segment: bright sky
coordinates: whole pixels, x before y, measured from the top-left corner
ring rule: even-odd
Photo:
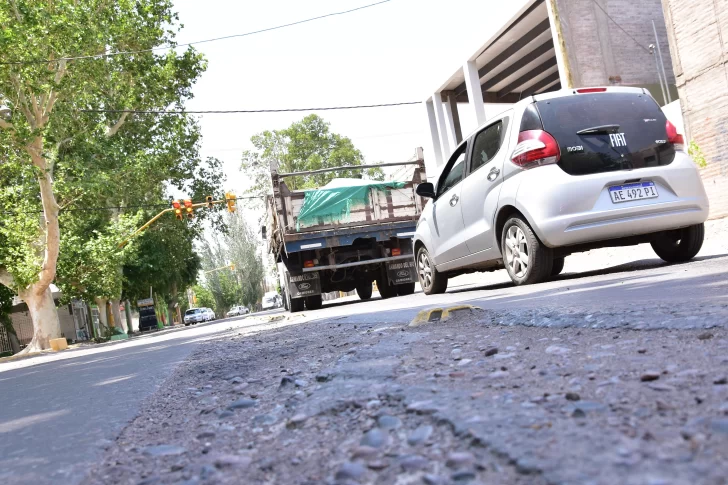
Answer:
[[[210,65],[194,89],[195,98],[187,104],[188,110],[233,109],[272,109],[384,103],[423,100],[437,88],[522,5],[523,1],[483,0],[392,0],[387,3],[355,12],[252,36],[202,44],[196,46],[208,59]],[[179,43],[252,31],[370,4],[377,0],[176,0],[175,5],[184,27],[178,38]],[[335,132],[349,137],[364,154],[366,163],[405,161],[414,154],[415,147],[430,145],[425,131],[426,119],[423,105],[319,112]],[[242,150],[252,148],[250,137],[262,131],[284,128],[309,113],[286,113],[282,114],[224,114],[202,116],[203,156],[213,156],[223,160],[227,177],[226,188],[240,194],[246,188],[245,175],[239,171]],[[475,128],[470,111],[460,109],[464,134]]]

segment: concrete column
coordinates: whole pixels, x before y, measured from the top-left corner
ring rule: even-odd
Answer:
[[[454,144],[457,145],[463,140],[462,131],[460,122],[458,108],[455,93],[449,90],[446,94],[447,98],[446,109],[446,113],[454,134],[455,140]]]
[[[469,61],[464,64],[463,68],[465,81],[469,102],[475,113],[477,123],[478,127],[486,122],[486,118],[484,106],[484,102],[481,89],[480,78],[477,67],[473,61]]]
[[[432,154],[430,160],[434,159],[436,165],[431,169],[436,169],[443,165],[443,161],[438,130],[434,106],[431,98],[430,98],[423,102],[428,120],[428,128],[431,140]],[[437,172],[436,170],[432,170],[431,173]]]
[[[439,125],[439,135],[441,144],[442,156],[442,160],[447,160],[450,155],[449,128],[445,116],[444,109],[440,93],[436,93],[432,96],[438,127]]]
[[[566,50],[566,46],[562,30],[561,21],[558,10],[556,0],[546,0],[548,15],[550,23],[551,31],[556,57],[558,70],[562,89],[573,88],[574,84],[572,75]]]

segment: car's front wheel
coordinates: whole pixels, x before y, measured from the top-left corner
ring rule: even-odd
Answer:
[[[704,240],[704,224],[700,224],[676,230],[664,232],[658,235],[651,243],[652,248],[659,257],[664,260],[671,263],[676,263],[688,261],[697,255],[701,248]]]
[[[441,273],[435,268],[435,264],[426,248],[424,246],[418,249],[417,256],[416,267],[420,284],[424,293],[427,295],[444,293],[447,289],[448,279],[447,275]]]
[[[552,273],[554,261],[551,249],[542,244],[528,224],[519,217],[513,217],[506,222],[501,238],[501,244],[504,264],[511,279],[517,285],[533,284],[545,281]]]

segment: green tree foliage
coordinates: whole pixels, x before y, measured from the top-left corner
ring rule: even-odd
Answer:
[[[185,222],[178,222],[172,216],[161,220],[137,239],[138,249],[132,259],[123,266],[124,285],[123,290],[123,297],[133,302],[149,297],[151,287],[155,293],[165,296],[165,300],[172,306],[176,303],[179,293],[196,282],[198,273],[201,268],[201,261],[194,249],[194,241],[199,232],[198,228]]]
[[[361,152],[355,148],[350,139],[330,131],[330,124],[314,113],[282,130],[265,131],[252,137],[251,141],[256,149],[243,152],[241,170],[249,176],[252,182],[249,192],[258,195],[271,194],[270,169],[271,165],[277,165],[279,173],[287,173],[313,170],[343,166],[358,166],[364,164],[364,158]],[[359,178],[364,177],[375,180],[384,180],[384,175],[381,169],[368,169],[364,170],[345,170],[307,176],[286,178],[285,182],[291,190],[313,188],[323,186],[334,178]]]
[[[202,181],[205,177],[189,178],[189,173],[202,171],[195,149],[199,130],[187,117],[161,117],[109,110],[159,110],[182,107],[185,100],[191,97],[191,87],[205,68],[205,61],[191,47],[183,51],[139,52],[162,45],[173,45],[179,25],[170,0],[145,0],[110,2],[103,0],[52,0],[10,0],[0,3],[0,60],[7,63],[0,68],[0,104],[7,106],[11,115],[0,117],[0,210],[14,208],[14,217],[0,217],[0,283],[17,290],[28,303],[34,326],[34,340],[29,349],[46,347],[48,339],[61,334],[48,292],[59,265],[71,268],[58,258],[61,250],[92,255],[84,268],[96,263],[114,238],[114,230],[96,221],[60,221],[61,208],[112,202],[142,202],[149,196],[160,199],[163,189],[157,174],[161,174],[174,185],[185,185],[185,180]],[[107,275],[107,281],[85,278],[82,273],[66,275],[67,284],[85,288],[100,287],[104,293],[119,288],[119,279]],[[79,239],[60,240],[63,230],[91,235],[94,243]],[[113,214],[110,224],[131,225],[134,215]],[[134,51],[133,55],[104,55],[123,51]],[[102,261],[113,268],[119,261]],[[96,56],[79,59],[65,59],[76,56]],[[82,240],[85,247],[73,246]]]
[[[192,289],[197,299],[197,306],[210,308],[217,312],[217,304],[214,296],[210,290],[204,286],[200,285],[195,285]]]
[[[263,263],[261,259],[256,235],[247,224],[239,211],[227,217],[227,229],[221,237],[214,237],[209,241],[205,241],[201,250],[202,266],[206,271],[234,264],[236,269],[224,269],[205,274],[206,282],[205,287],[209,289],[214,297],[218,314],[225,314],[232,306],[241,305],[252,307],[262,298],[265,273]]]

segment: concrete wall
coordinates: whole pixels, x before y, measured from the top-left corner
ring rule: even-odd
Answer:
[[[652,25],[654,19],[658,31],[668,82],[674,84],[674,78],[668,45],[668,39],[660,0],[550,0],[555,2],[562,35],[564,39],[573,83],[575,87],[617,84],[626,85],[653,85],[659,90],[658,77],[654,57],[646,48],[655,41]],[[602,7],[606,14],[598,7],[597,3]],[[661,96],[654,96],[661,101]]]
[[[711,218],[728,216],[728,20],[728,0],[663,0],[664,14],[668,27],[673,65],[682,106],[687,138],[697,143],[706,158],[708,166],[701,171],[711,204]]]

